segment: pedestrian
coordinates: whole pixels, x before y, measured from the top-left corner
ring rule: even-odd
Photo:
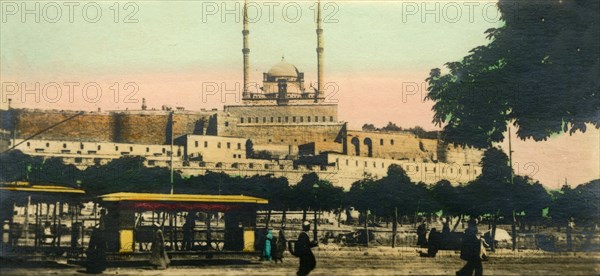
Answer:
[[[279,261],[283,263],[283,254],[287,247],[287,241],[284,232],[284,227],[282,227],[279,231],[278,236],[274,242],[274,248],[272,248],[272,257],[275,262]]]
[[[86,273],[97,274],[102,273],[106,268],[106,250],[107,246],[106,239],[104,234],[104,230],[99,227],[94,228],[90,237],[89,243],[88,247],[86,251]]]
[[[427,253],[420,253],[421,258],[422,257],[435,257],[440,248],[442,237],[442,233],[438,232],[436,228],[432,228],[429,234],[427,246],[428,250]]]
[[[463,268],[456,272],[457,276],[467,275],[471,276],[473,274],[477,276],[483,275],[483,269],[481,255],[481,239],[478,233],[477,222],[474,218],[468,221],[468,226],[463,235],[460,256],[461,259],[467,261],[467,262]]]
[[[297,273],[298,276],[302,276],[307,275],[316,267],[316,260],[311,248],[318,246],[318,242],[316,241],[311,242],[309,238],[309,234],[311,223],[305,220],[302,225],[302,231],[298,237],[294,247],[294,251],[292,253],[300,259],[299,263],[299,267]]]
[[[183,245],[182,243],[183,250],[188,251],[193,249],[194,237],[194,230],[195,226],[196,216],[194,212],[189,212],[185,218],[185,222],[183,226]]]
[[[427,245],[427,240],[426,236],[427,232],[427,227],[424,221],[423,220],[417,228],[417,246],[422,247],[426,247]]]
[[[159,227],[158,225],[155,225],[156,229],[153,242],[152,241],[150,263],[157,269],[165,270],[170,264],[170,260],[166,252],[163,232]]]
[[[442,220],[443,226],[442,230],[442,234],[445,236],[449,234],[450,232],[450,226],[449,228],[450,219],[451,218],[447,217],[446,218]]]
[[[272,260],[271,252],[272,248],[273,238],[272,230],[270,229],[268,229],[265,237],[263,251],[263,260],[270,261]]]

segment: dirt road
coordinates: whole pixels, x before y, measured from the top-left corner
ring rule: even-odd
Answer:
[[[383,248],[371,248],[367,250],[359,248],[329,248],[325,247],[315,250],[318,264],[312,275],[454,275],[455,271],[461,268],[464,262],[458,258],[457,252],[449,251],[443,251],[434,258],[422,258],[417,256],[416,249],[406,248],[399,249]],[[551,253],[540,251],[528,251],[514,252],[506,250],[491,254],[490,259],[484,263],[484,275],[600,275],[600,253]],[[218,259],[174,260],[172,267],[162,271],[154,270],[142,262],[141,266],[125,267],[109,267],[104,273],[110,275],[275,275],[294,275],[299,261],[289,254],[282,263],[261,262],[254,258]],[[3,261],[0,270],[0,275],[66,275],[83,274],[84,269],[79,266],[67,264],[63,262],[55,263],[9,262]]]

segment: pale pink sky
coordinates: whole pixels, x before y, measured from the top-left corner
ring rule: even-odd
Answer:
[[[68,76],[63,78],[39,76],[19,76],[15,78],[3,78],[3,83],[9,83],[17,79],[31,85],[35,82],[40,82],[41,88],[45,84],[52,82],[58,83],[64,89],[59,102],[51,103],[44,100],[44,93],[40,91],[40,102],[35,102],[34,94],[26,95],[24,104],[18,96],[13,101],[13,106],[37,108],[95,110],[100,107],[104,110],[119,109],[140,109],[141,99],[146,97],[149,108],[161,109],[161,105],[182,106],[189,110],[197,110],[201,108],[222,108],[223,104],[239,104],[239,90],[237,102],[232,91],[239,82],[239,72],[203,72],[193,71],[176,73],[162,72],[89,78]],[[422,101],[421,91],[426,88],[425,84],[426,72],[406,72],[401,74],[370,73],[352,74],[327,74],[327,81],[337,84],[340,89],[335,93],[328,93],[327,102],[338,103],[339,119],[348,122],[351,128],[358,129],[365,123],[372,123],[380,127],[391,121],[406,128],[418,125],[430,130],[440,129],[432,124],[432,101]],[[515,138],[513,129],[513,153],[515,171],[521,175],[527,175],[540,181],[549,188],[557,188],[564,183],[565,178],[572,184],[580,184],[600,177],[600,132],[590,126],[585,134],[577,133],[571,136],[566,134],[560,135],[541,142],[525,141]],[[102,95],[96,103],[87,102],[83,97],[81,87],[90,82],[98,83],[102,89]],[[139,91],[129,96],[132,103],[124,103],[126,96],[134,90],[123,90],[124,84],[132,81],[139,87]],[[80,86],[74,88],[73,103],[69,97],[64,82],[79,82]],[[203,92],[206,87],[216,85],[221,89],[215,93]],[[114,96],[116,82],[121,88],[116,103]],[[260,72],[253,72],[253,80],[259,80]],[[57,94],[49,91],[46,97],[55,98]],[[89,93],[90,98],[95,98],[95,92],[92,88]],[[507,151],[509,143],[505,142],[500,146]],[[225,96],[225,101],[220,97]]]

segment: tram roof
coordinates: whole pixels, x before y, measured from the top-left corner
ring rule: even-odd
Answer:
[[[137,202],[158,202],[199,203],[216,203],[249,204],[268,204],[268,200],[266,199],[256,197],[241,195],[215,195],[193,194],[169,194],[143,193],[120,192],[118,193],[113,193],[100,196],[103,201],[108,202],[132,201]]]
[[[11,191],[27,192],[38,193],[54,193],[77,194],[85,194],[85,190],[70,187],[53,185],[21,185],[23,184],[14,185],[1,183],[0,186],[0,190]]]

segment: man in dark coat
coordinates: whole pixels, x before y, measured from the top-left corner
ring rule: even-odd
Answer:
[[[417,242],[417,246],[424,247],[428,246],[427,245],[427,237],[426,239],[427,231],[427,227],[425,221],[422,221],[420,225],[417,228],[417,238],[418,236]]]
[[[463,236],[461,250],[460,254],[460,258],[468,262],[464,266],[461,270],[455,272],[457,276],[467,275],[471,276],[473,273],[477,276],[483,275],[483,269],[481,257],[481,243],[476,224],[476,220],[470,220]]]
[[[107,244],[106,242],[105,231],[99,227],[93,229],[89,242],[89,244],[86,253],[86,273],[97,274],[101,273],[107,268],[106,254]]]
[[[279,231],[278,237],[277,238],[275,243],[274,241],[274,246],[272,250],[272,257],[275,262],[280,261],[278,262],[283,262],[283,254],[287,248],[287,241],[284,232],[284,228],[282,227]]]
[[[440,232],[438,232],[436,228],[432,228],[429,234],[427,246],[428,250],[427,253],[420,253],[421,258],[422,257],[435,257],[437,254],[441,245],[442,235]]]
[[[316,247],[318,245],[317,241],[311,242],[309,238],[308,231],[310,231],[310,222],[304,220],[302,227],[303,232],[301,232],[295,244],[294,252],[295,256],[300,257],[299,268],[296,275],[301,276],[308,275],[316,266],[316,260],[311,250],[312,247]]]

